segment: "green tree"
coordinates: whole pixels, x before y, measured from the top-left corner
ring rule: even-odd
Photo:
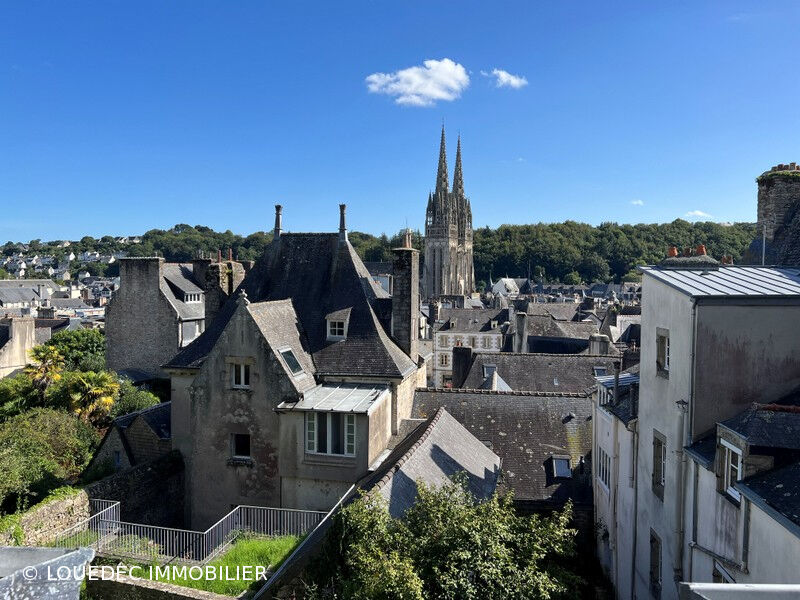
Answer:
[[[0,422],[27,410],[36,405],[40,397],[29,376],[23,372],[18,374],[0,379]]]
[[[105,367],[105,346],[106,342],[104,333],[95,329],[82,329],[59,332],[52,336],[43,346],[53,348],[59,352],[63,358],[65,369],[70,370],[102,371]]]
[[[418,482],[418,498],[402,520],[391,518],[385,501],[377,494],[363,496],[340,510],[328,534],[322,554],[310,568],[312,598],[388,599],[392,598],[491,599],[534,599],[574,597],[581,580],[564,566],[575,550],[574,539],[576,532],[570,528],[571,506],[550,516],[523,517],[516,514],[511,497],[496,494],[486,502],[477,502],[468,489],[464,477],[435,489]]]
[[[39,400],[40,404],[44,402],[45,395],[48,389],[53,383],[58,382],[61,378],[64,366],[64,358],[57,348],[45,345],[41,345],[33,348],[30,352],[33,363],[25,368],[25,373],[29,378]]]
[[[67,410],[84,421],[97,426],[107,425],[114,404],[119,394],[120,385],[112,374],[104,371],[98,372],[88,371],[84,372],[74,371],[67,371],[57,385],[52,386],[48,391],[46,405]]]

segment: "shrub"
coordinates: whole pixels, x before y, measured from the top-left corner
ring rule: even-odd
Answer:
[[[101,371],[105,369],[105,347],[106,343],[104,333],[95,329],[82,329],[58,332],[43,345],[56,349],[64,358],[66,370],[93,371]]]
[[[155,405],[160,402],[159,398],[149,391],[144,389],[138,388],[127,378],[119,378],[119,395],[111,410],[111,419],[115,418],[119,416],[138,411]]]
[[[89,461],[98,441],[98,434],[92,428],[75,417],[63,412],[44,408],[37,408],[15,416],[0,424],[0,472],[3,476],[0,480],[0,511],[9,512],[24,508],[42,499],[50,492],[76,477]]]

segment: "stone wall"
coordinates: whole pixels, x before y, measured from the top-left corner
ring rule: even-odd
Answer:
[[[85,489],[90,498],[120,501],[121,520],[131,522],[171,527],[182,527],[184,523],[184,465],[180,454],[174,451],[158,459],[115,474],[89,485]]]
[[[186,599],[201,600],[230,600],[231,597],[166,583],[121,576],[112,580],[95,579],[86,581],[87,596],[95,600],[182,600]]]
[[[69,497],[50,501],[36,506],[21,515],[4,531],[0,531],[0,546],[8,546],[21,545],[38,546],[45,545],[54,540],[59,533],[78,522],[89,517],[89,497],[85,491],[81,491]]]
[[[762,228],[766,227],[766,241],[771,242],[781,227],[787,225],[800,203],[800,176],[796,175],[797,165],[791,165],[783,165],[786,169],[768,171],[758,178],[758,206],[757,210],[758,226],[757,238],[761,237]]]

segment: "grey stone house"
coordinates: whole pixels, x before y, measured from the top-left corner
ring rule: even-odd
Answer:
[[[208,329],[164,366],[171,376],[173,448],[180,450],[186,464],[187,522],[193,527],[205,527],[238,503],[308,509],[328,509],[381,459],[392,437],[400,434],[402,420],[410,417],[415,387],[425,383],[425,366],[418,352],[419,286],[419,253],[409,247],[394,249],[394,295],[390,297],[372,278],[348,240],[342,204],[339,233],[282,233],[280,206],[277,210],[274,240]]]
[[[221,306],[242,281],[249,264],[230,260],[213,262],[209,259],[197,259],[189,263],[166,263],[162,257],[126,258],[120,260],[120,287],[114,293],[106,309],[107,363],[109,369],[127,375],[135,381],[169,377],[160,367],[198,337],[213,319]]]
[[[36,333],[35,320],[31,317],[14,317],[6,319],[0,319],[0,379],[7,376],[12,375],[22,370],[30,361],[29,353],[36,343]]]

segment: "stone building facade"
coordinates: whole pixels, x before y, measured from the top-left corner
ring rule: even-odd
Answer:
[[[772,242],[777,231],[786,224],[794,214],[800,203],[800,165],[794,163],[776,165],[757,178],[758,192],[758,202],[757,211],[758,231],[760,235],[765,229],[767,241]]]
[[[390,439],[402,431],[401,423],[410,417],[415,388],[425,383],[425,365],[418,354],[418,253],[409,247],[394,249],[394,296],[389,296],[372,278],[348,240],[342,204],[339,233],[282,233],[280,208],[277,210],[274,240],[232,298],[224,304],[213,324],[166,365],[171,377],[172,443],[186,461],[187,521],[193,527],[206,527],[238,504],[322,510],[331,508],[351,486],[365,476],[386,450]]]
[[[32,317],[13,317],[6,319],[0,319],[0,379],[7,376],[12,375],[22,370],[30,361],[29,351],[37,344],[35,322]]]
[[[433,298],[445,295],[470,295],[475,289],[473,257],[473,238],[471,204],[464,191],[460,138],[458,142],[453,184],[453,190],[449,189],[445,134],[443,126],[441,137],[439,159],[435,191],[429,194],[426,214],[425,235],[425,254],[424,293],[427,298]]]
[[[213,262],[209,259],[197,259],[189,263],[168,263],[158,257],[120,259],[120,287],[115,292],[106,309],[107,365],[110,370],[126,374],[135,380],[166,379],[167,375],[160,367],[199,336],[213,320],[222,305],[242,281],[250,264],[231,260]]]

